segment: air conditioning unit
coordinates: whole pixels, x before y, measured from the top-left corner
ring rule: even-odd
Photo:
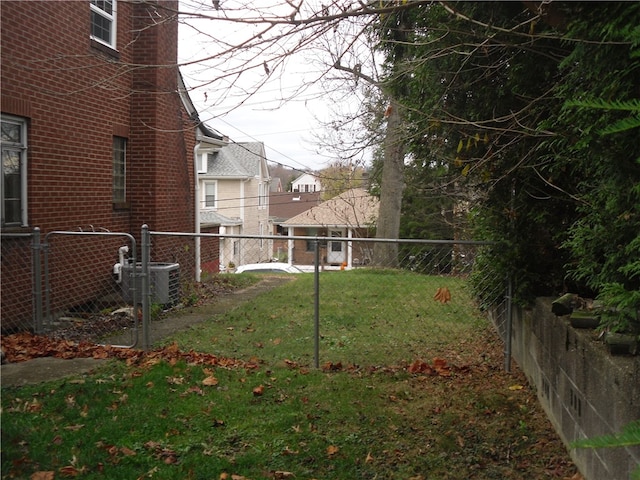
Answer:
[[[179,263],[173,263],[151,262],[149,265],[149,283],[151,298],[151,303],[169,305],[178,303],[180,298],[180,284]],[[126,302],[133,303],[133,291],[134,285],[136,290],[136,299],[139,304],[142,300],[141,296],[142,292],[142,279],[140,275],[142,271],[141,263],[137,263],[134,270],[133,264],[127,264],[125,263],[122,268],[122,293]]]

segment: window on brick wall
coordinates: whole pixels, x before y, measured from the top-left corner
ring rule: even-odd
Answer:
[[[113,154],[113,202],[119,204],[126,203],[126,155],[127,139],[122,137],[114,136],[113,141],[112,156]]]
[[[90,0],[91,30],[91,38],[116,50],[116,0]]]
[[[27,226],[27,120],[22,118],[2,115],[1,120],[1,187],[2,205],[1,222],[3,226]]]

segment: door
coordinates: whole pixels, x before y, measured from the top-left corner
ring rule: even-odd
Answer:
[[[327,264],[340,264],[344,262],[346,258],[345,256],[346,250],[344,241],[331,241],[331,239],[328,243],[327,256]],[[335,238],[343,237],[344,230],[330,230],[329,235],[330,237]]]

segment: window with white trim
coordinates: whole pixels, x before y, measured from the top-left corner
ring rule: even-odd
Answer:
[[[204,182],[203,194],[204,208],[213,209],[217,208],[216,200],[217,196],[217,182]]]
[[[198,153],[197,156],[197,165],[198,173],[207,173],[208,165],[208,153]]]
[[[113,143],[112,153],[113,159],[113,203],[126,203],[126,157],[127,139],[123,137],[113,136]]]
[[[265,183],[260,183],[259,186],[259,195],[258,204],[259,208],[265,208],[267,203],[267,198],[266,194],[267,190],[267,184]]]
[[[116,50],[116,0],[90,0],[91,30],[91,38]]]
[[[23,118],[2,115],[1,120],[1,198],[1,226],[27,226],[27,121]]]

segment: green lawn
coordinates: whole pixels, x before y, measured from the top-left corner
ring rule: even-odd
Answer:
[[[474,308],[465,281],[461,278],[424,276],[412,273],[391,271],[354,270],[350,271],[323,272],[320,277],[320,362],[324,363],[328,361],[366,365],[389,365],[409,361],[426,355],[428,359],[437,351],[446,351],[448,345],[467,338],[485,321]],[[313,365],[314,353],[314,279],[312,274],[297,275],[294,282],[275,290],[264,296],[262,301],[248,304],[197,328],[197,334],[187,331],[173,338],[183,348],[243,358],[256,356],[270,363],[288,359],[307,366]],[[445,305],[432,300],[439,287],[448,287],[453,299]]]
[[[561,478],[575,473],[566,453],[521,375],[502,373],[501,345],[473,305],[463,280],[393,272],[359,271],[321,273],[321,339],[320,362],[326,369],[313,369],[313,276],[306,273],[250,302],[180,334],[166,343],[176,342],[182,351],[193,350],[246,360],[245,367],[226,368],[190,363],[178,355],[164,361],[149,361],[130,366],[119,360],[90,377],[2,391],[2,478],[28,478],[36,472],[52,472],[57,477],[132,479],[145,478],[174,479],[456,479]],[[445,305],[432,300],[436,289],[447,286],[453,299]]]

